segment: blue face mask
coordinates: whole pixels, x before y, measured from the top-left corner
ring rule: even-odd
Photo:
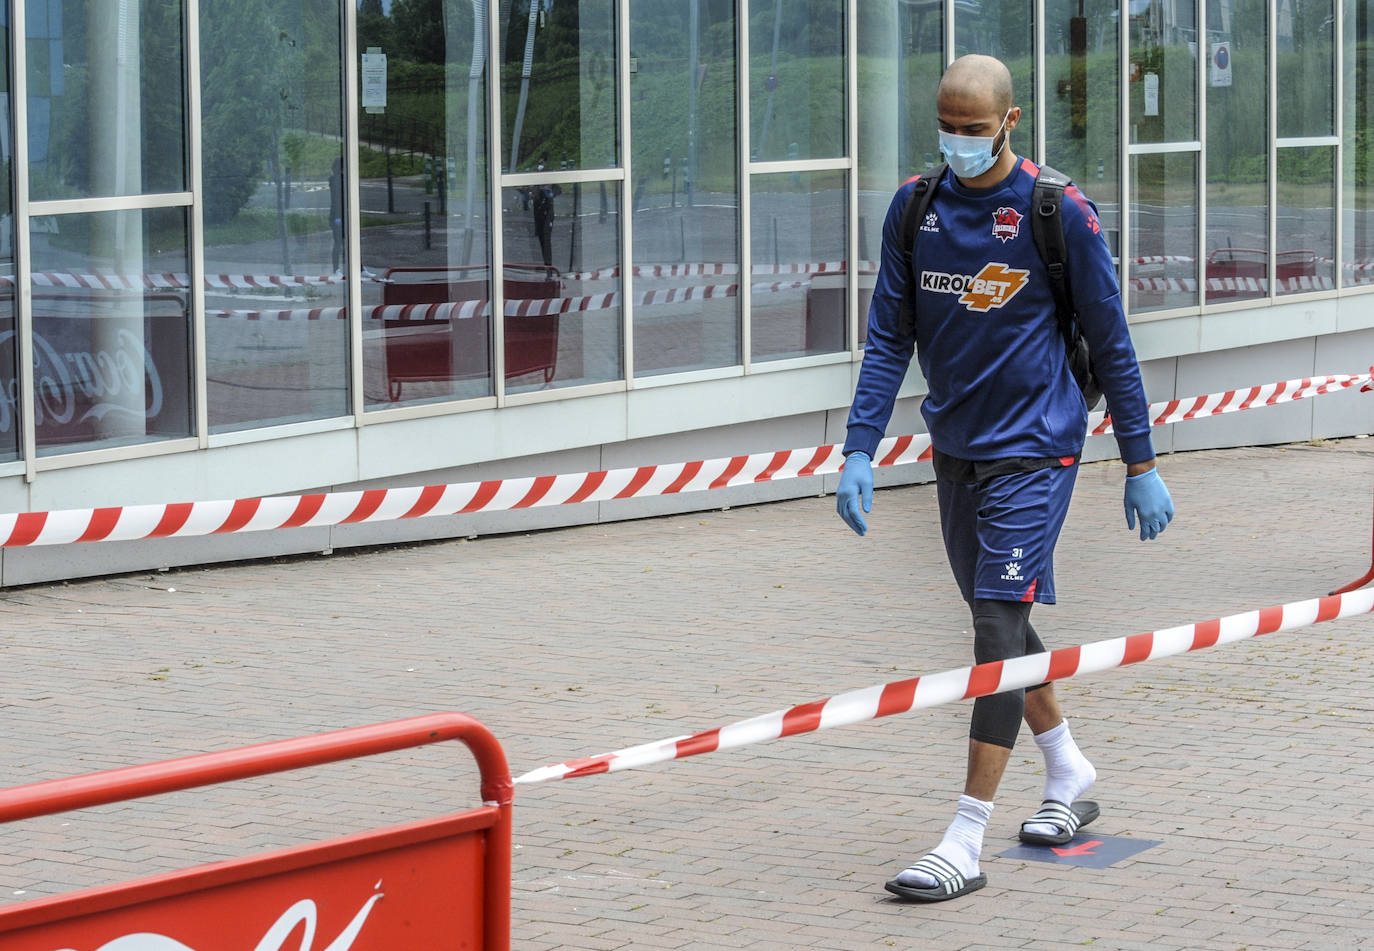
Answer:
[[[1005,125],[1010,113],[1009,109],[998,131],[991,136],[969,136],[939,131],[939,147],[954,174],[961,179],[975,178],[990,170],[1006,144],[1006,138],[997,153],[993,153],[993,144]]]

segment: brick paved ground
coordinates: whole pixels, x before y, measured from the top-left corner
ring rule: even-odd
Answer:
[[[1103,817],[1091,830],[1163,843],[1104,871],[998,858],[1038,802],[1042,775],[1028,737],[1012,758],[983,855],[990,886],[975,896],[928,908],[890,902],[880,883],[939,839],[961,782],[967,704],[630,772],[519,789],[516,810],[512,940],[515,949],[918,948],[1320,949],[1374,947],[1374,750],[1374,618],[1357,618],[1095,676],[1060,688],[1077,736],[1098,767]],[[12,784],[440,710],[463,710],[486,722],[504,742],[514,771],[707,727],[839,692],[968,663],[968,623],[943,560],[930,485],[879,492],[868,538],[851,536],[827,497],[695,515],[291,561],[147,574],[0,592],[2,781]],[[1180,455],[1162,462],[1181,514],[1160,542],[1143,546],[1121,524],[1119,464],[1086,465],[1058,557],[1061,606],[1036,609],[1037,627],[1052,646],[1096,640],[1324,594],[1368,566],[1374,439]],[[12,825],[0,831],[0,901],[8,902],[449,810],[476,800],[474,773],[459,749],[427,749]]]

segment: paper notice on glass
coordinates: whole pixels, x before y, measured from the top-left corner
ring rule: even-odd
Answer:
[[[382,113],[387,105],[387,56],[379,51],[370,51],[362,54],[361,81],[361,104],[368,113]]]
[[[1144,116],[1159,116],[1159,75],[1155,73],[1146,73],[1144,77]]]
[[[1230,87],[1232,83],[1231,58],[1229,43],[1225,42],[1212,43],[1212,48],[1210,72],[1210,85],[1214,87]]]

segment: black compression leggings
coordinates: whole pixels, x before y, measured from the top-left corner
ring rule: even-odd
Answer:
[[[1044,651],[1043,644],[1029,622],[1031,603],[976,598],[972,603],[975,661],[980,664],[1019,657]],[[1024,713],[1025,690],[1018,690],[978,698],[974,701],[970,730],[970,739],[1013,749]],[[1034,691],[1047,685],[1041,684],[1028,690]]]

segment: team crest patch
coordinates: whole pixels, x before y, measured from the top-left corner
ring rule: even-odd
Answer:
[[[1013,208],[1007,207],[999,207],[993,214],[992,234],[1004,243],[1018,236],[1020,224],[1024,216]]]

